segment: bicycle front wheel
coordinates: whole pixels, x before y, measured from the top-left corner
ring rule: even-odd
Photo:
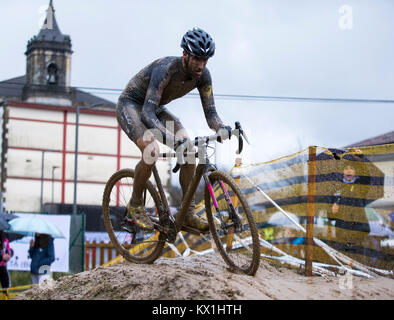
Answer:
[[[104,223],[109,236],[116,249],[126,260],[137,263],[152,263],[159,257],[164,246],[165,242],[158,231],[149,232],[141,230],[134,226],[133,232],[129,232],[122,229],[122,223],[126,213],[126,207],[131,197],[133,188],[134,176],[134,170],[130,169],[123,169],[113,174],[106,184],[103,196],[102,206]],[[156,215],[161,202],[159,195],[151,182],[147,181],[143,195],[143,205],[150,215]]]
[[[212,236],[219,252],[227,264],[234,270],[250,275],[254,275],[257,271],[260,261],[260,247],[257,227],[255,221],[245,197],[233,178],[226,173],[221,171],[214,171],[209,175],[210,185],[206,185],[205,190],[205,204],[208,222]]]

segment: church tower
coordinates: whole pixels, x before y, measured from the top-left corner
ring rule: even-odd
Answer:
[[[73,92],[70,88],[71,72],[71,56],[72,54],[70,37],[61,33],[56,20],[52,0],[50,0],[46,18],[42,27],[38,34],[29,40],[25,54],[27,56],[26,71],[26,84],[23,90],[22,99],[28,102],[67,106],[71,106],[72,102]]]

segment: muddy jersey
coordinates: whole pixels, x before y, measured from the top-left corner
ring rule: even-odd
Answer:
[[[167,104],[173,100],[182,97],[197,87],[200,94],[202,104],[206,120],[210,128],[216,131],[223,124],[216,112],[212,89],[212,82],[209,70],[205,67],[199,79],[194,79],[187,75],[182,66],[182,57],[164,57],[153,62],[144,68],[131,79],[119,99],[129,99],[142,106],[141,119],[144,124],[150,129],[157,128],[165,135],[165,129],[156,116],[157,111],[162,106]]]

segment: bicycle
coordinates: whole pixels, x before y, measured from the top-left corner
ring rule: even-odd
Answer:
[[[185,216],[202,177],[205,183],[204,194],[206,215],[210,229],[204,235],[211,234],[220,254],[231,270],[240,272],[249,275],[254,275],[259,267],[260,257],[260,246],[257,226],[245,196],[233,178],[228,174],[217,169],[215,165],[210,163],[207,150],[211,142],[220,140],[220,135],[216,134],[211,136],[195,137],[194,144],[199,151],[188,153],[184,150],[179,150],[175,153],[161,153],[159,157],[177,157],[177,163],[172,172],[177,172],[185,161],[185,156],[189,155],[199,159],[195,174],[183,199],[180,209],[175,218],[171,215],[170,209],[156,166],[152,169],[156,187],[148,179],[143,195],[143,203],[154,225],[154,232],[143,232],[133,224],[125,231],[123,219],[127,212],[126,206],[131,197],[134,174],[134,169],[122,169],[111,176],[105,186],[102,203],[104,223],[110,238],[120,254],[127,260],[136,263],[153,263],[161,254],[166,242],[171,244],[175,243],[178,232],[185,231],[195,235],[202,235],[200,231],[187,226],[182,226]],[[238,121],[230,136],[236,135],[238,139],[238,149],[236,153],[241,154],[243,147],[243,137],[248,141]]]

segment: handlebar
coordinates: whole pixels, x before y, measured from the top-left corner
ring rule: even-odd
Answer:
[[[235,129],[232,130],[230,136],[224,137],[217,133],[213,135],[209,136],[196,137],[192,143],[188,145],[189,144],[181,144],[175,153],[167,154],[161,154],[165,157],[171,156],[169,157],[177,157],[177,163],[172,171],[175,173],[179,170],[181,165],[185,163],[184,159],[185,155],[185,150],[191,147],[195,146],[199,146],[206,145],[210,142],[214,141],[218,141],[220,142],[227,139],[231,138],[231,136],[236,136],[238,139],[238,149],[235,154],[240,154],[243,149],[243,137],[250,145],[249,141],[242,128],[238,120],[235,124]],[[186,153],[186,157],[194,154],[195,157],[198,157],[198,152]]]

